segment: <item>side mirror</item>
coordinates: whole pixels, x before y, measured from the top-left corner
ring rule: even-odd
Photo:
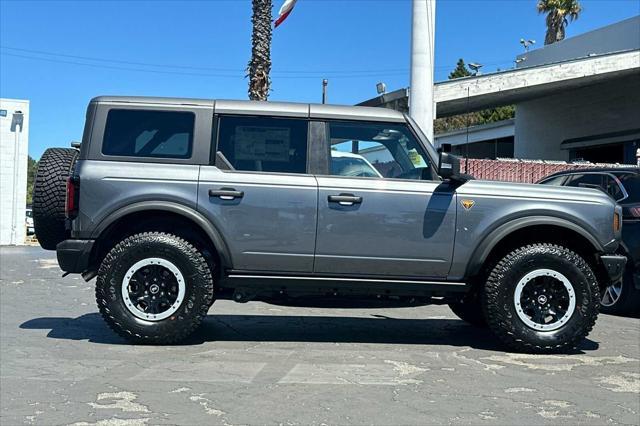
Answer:
[[[452,154],[445,152],[441,151],[439,157],[438,171],[438,175],[444,179],[455,180],[461,180],[460,171],[460,161],[458,157]]]

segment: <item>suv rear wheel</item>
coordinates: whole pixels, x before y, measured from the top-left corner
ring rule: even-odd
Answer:
[[[120,335],[133,342],[165,344],[176,343],[191,334],[201,323],[213,301],[214,285],[210,268],[203,255],[190,243],[171,234],[152,232],[132,235],[116,245],[107,255],[99,268],[96,286],[96,298],[101,314],[111,328]]]
[[[533,244],[514,250],[497,263],[488,278],[483,296],[483,306],[488,323],[493,332],[509,347],[517,351],[545,353],[571,349],[586,337],[591,330],[597,317],[600,302],[598,284],[594,274],[584,259],[567,248],[550,244]]]

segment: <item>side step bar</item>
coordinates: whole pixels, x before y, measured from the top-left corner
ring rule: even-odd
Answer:
[[[236,293],[263,294],[295,296],[317,295],[340,296],[358,295],[363,296],[407,296],[420,297],[443,296],[462,293],[468,291],[468,284],[463,282],[433,281],[406,279],[365,278],[345,277],[303,276],[249,274],[232,272],[219,284],[225,288],[234,289]]]

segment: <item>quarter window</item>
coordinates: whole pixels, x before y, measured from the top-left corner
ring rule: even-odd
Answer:
[[[191,157],[195,116],[189,112],[138,110],[123,110],[113,109],[108,113],[102,148],[102,153],[106,155],[140,157],[175,158],[185,159]]]
[[[249,171],[288,173],[306,173],[307,167],[307,134],[308,124],[307,120],[264,117],[237,117],[227,116],[220,117],[217,150],[221,152],[236,170]]]
[[[356,177],[410,179],[433,179],[432,171],[429,158],[408,128],[403,125],[388,123],[350,122],[329,122],[330,148],[330,175]]]

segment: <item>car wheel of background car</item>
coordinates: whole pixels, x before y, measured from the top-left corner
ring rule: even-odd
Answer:
[[[449,303],[450,308],[454,314],[464,321],[472,325],[480,327],[486,327],[487,323],[484,314],[480,298],[474,291],[465,296],[463,300],[459,302]]]
[[[584,259],[569,249],[554,244],[533,244],[514,250],[497,263],[488,278],[483,296],[483,306],[489,327],[508,347],[517,351],[542,353],[557,352],[573,348],[591,331],[597,317],[600,300],[598,284],[594,274]]]
[[[184,339],[196,329],[206,315],[213,301],[214,286],[210,268],[202,253],[188,242],[171,234],[152,232],[132,235],[116,245],[105,257],[99,269],[96,287],[96,300],[102,316],[113,330],[128,340],[139,343],[171,344]]]
[[[55,250],[57,244],[69,237],[69,233],[65,228],[66,182],[72,171],[78,155],[78,150],[70,148],[50,148],[44,152],[38,164],[33,191],[33,202],[32,206],[35,234],[42,248],[49,250]]]
[[[633,266],[629,261],[626,267],[624,276],[622,281],[606,288],[603,292],[601,300],[601,306],[600,311],[609,314],[637,314],[640,310],[640,291],[635,288],[633,281]]]

